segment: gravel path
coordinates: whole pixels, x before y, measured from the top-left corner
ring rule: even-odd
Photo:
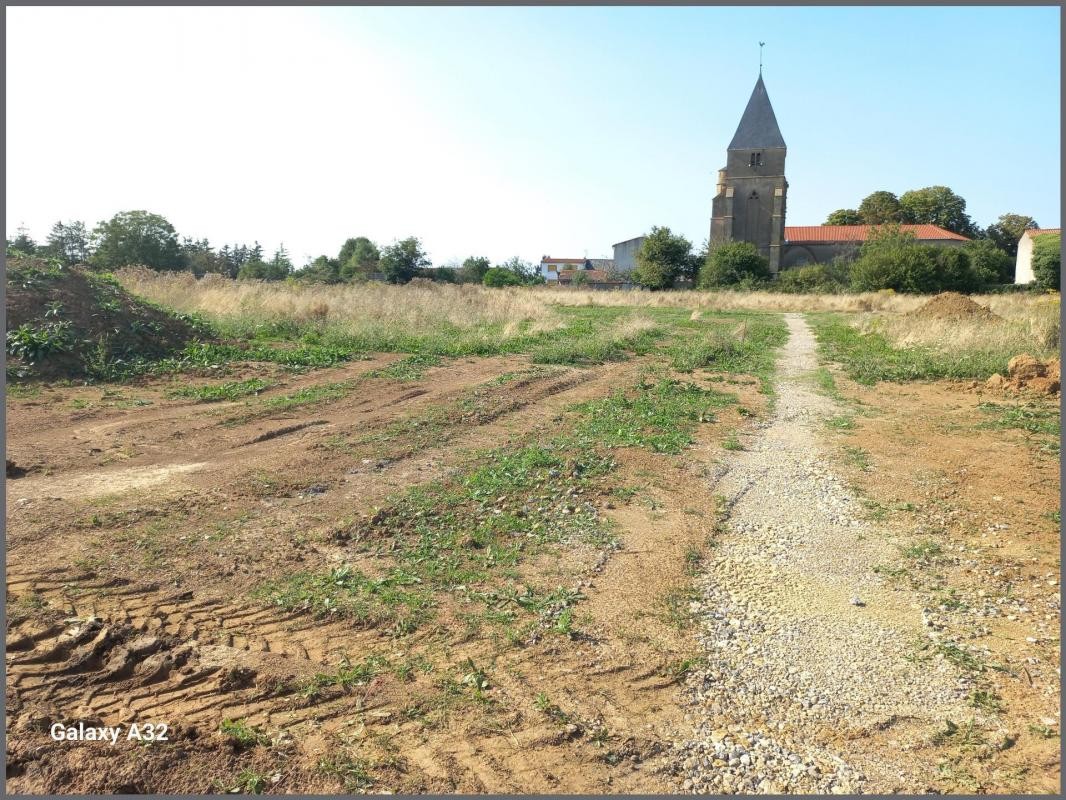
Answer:
[[[921,791],[900,740],[897,752],[883,752],[870,760],[842,742],[864,733],[892,728],[897,740],[928,735],[948,717],[969,719],[975,712],[964,703],[973,685],[943,658],[914,661],[915,641],[937,635],[926,623],[919,600],[908,591],[886,586],[871,568],[898,560],[899,552],[873,524],[861,516],[858,500],[835,474],[825,452],[824,420],[844,411],[835,401],[816,392],[810,373],[817,367],[814,337],[801,315],[785,315],[791,335],[779,362],[775,413],[756,427],[744,450],[729,454],[716,490],[726,500],[727,528],[712,551],[708,571],[696,581],[702,597],[690,608],[698,619],[707,665],[689,674],[685,696],[694,733],[681,745],[677,769],[683,791],[702,793],[862,792]]]

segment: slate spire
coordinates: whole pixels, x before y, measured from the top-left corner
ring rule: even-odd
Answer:
[[[766,149],[778,148],[785,149],[786,145],[782,136],[761,75],[761,70],[760,74],[733,138],[727,150]]]

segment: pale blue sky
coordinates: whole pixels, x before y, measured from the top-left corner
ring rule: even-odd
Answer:
[[[1060,52],[1058,8],[862,8],[373,8],[89,9],[7,8],[7,228],[23,222],[41,239],[56,219],[78,218],[92,224],[122,209],[145,208],[166,215],[182,234],[224,242],[260,240],[269,250],[283,240],[296,260],[337,250],[347,236],[366,235],[381,243],[412,234],[421,237],[436,264],[478,253],[493,257],[610,256],[611,244],[665,224],[699,244],[707,236],[714,179],[758,73],[758,40],[765,41],[764,79],[788,147],[789,225],[820,224],[834,208],[853,207],[872,190],[902,191],[937,184],[949,185],[968,201],[968,212],[984,227],[1005,211],[1032,214],[1045,228],[1060,225]]]

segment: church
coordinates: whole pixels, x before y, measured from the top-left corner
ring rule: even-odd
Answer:
[[[711,246],[728,241],[745,241],[753,243],[769,261],[771,273],[776,274],[781,270],[810,263],[824,263],[838,256],[854,256],[874,225],[785,226],[788,185],[785,175],[787,149],[760,71],[754,89],[727,150],[726,166],[718,172],[716,195],[713,199],[709,241]],[[910,232],[925,243],[952,246],[964,244],[968,238],[933,225],[901,225],[903,229]]]
[[[745,241],[754,244],[768,261],[772,273],[806,264],[827,263],[837,257],[856,258],[862,244],[876,225],[834,225],[786,226],[788,182],[785,173],[787,149],[764,83],[760,68],[758,79],[734,135],[727,148],[726,165],[718,171],[716,193],[713,199],[709,236],[710,246],[731,241]],[[899,226],[924,243],[945,246],[958,246],[970,241],[965,237],[931,224],[904,225]],[[635,256],[644,237],[637,237],[614,245],[614,271],[629,273],[635,266]]]

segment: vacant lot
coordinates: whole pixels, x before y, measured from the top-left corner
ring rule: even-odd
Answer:
[[[86,385],[26,381],[8,388],[8,781],[17,792],[414,792],[925,791],[1058,791],[1058,397],[985,390],[983,381],[1019,351],[1047,360],[1057,349],[1057,305],[1043,298],[997,298],[997,320],[973,321],[967,339],[921,343],[907,322],[926,299],[608,294],[417,286],[303,290],[127,272],[120,284],[212,333],[164,356],[127,353],[93,367],[109,377]],[[61,743],[48,738],[52,723],[93,725],[168,724],[167,743]],[[797,441],[810,455],[791,484],[773,470]],[[814,631],[871,631],[854,657]],[[896,711],[881,709],[859,689],[865,675],[882,678]],[[790,532],[790,521],[821,505],[833,509],[831,522]],[[781,490],[754,503],[751,486]],[[830,565],[847,551],[847,575]],[[765,515],[780,503],[780,526]]]

